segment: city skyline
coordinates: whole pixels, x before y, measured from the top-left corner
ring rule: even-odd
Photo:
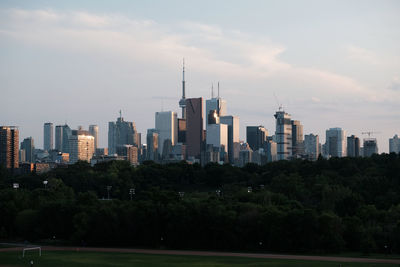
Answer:
[[[32,3],[5,0],[0,5],[1,68],[2,94],[0,125],[18,125],[20,132],[20,141],[32,135],[37,147],[43,147],[43,124],[50,121],[56,126],[67,122],[73,130],[82,125],[98,124],[99,128],[99,147],[107,147],[107,123],[116,119],[121,108],[125,119],[136,123],[138,131],[143,134],[154,125],[154,114],[158,111],[174,111],[181,114],[178,102],[181,97],[182,57],[186,59],[186,98],[203,97],[204,101],[211,98],[211,86],[220,81],[221,95],[228,103],[227,112],[240,117],[240,139],[245,141],[246,125],[263,125],[272,134],[276,128],[273,115],[280,105],[304,126],[304,134],[319,134],[321,144],[325,142],[325,131],[330,128],[339,127],[346,130],[348,136],[353,134],[362,139],[368,137],[360,133],[367,131],[377,131],[379,152],[389,152],[388,139],[400,132],[400,86],[399,17],[400,5],[397,1],[366,2],[359,11],[360,5],[343,1],[321,4],[314,1],[305,1],[313,7],[307,10],[298,3],[259,2],[255,0],[252,8],[236,2],[205,3],[201,9],[211,12],[198,12],[199,4],[192,3],[178,7],[178,2],[169,3],[170,15],[161,14],[166,3],[159,2],[160,7],[150,11],[149,4],[134,2],[130,4],[119,2],[113,5],[88,1],[82,6],[77,2],[54,4],[45,0]],[[226,5],[232,5],[229,15],[221,11]],[[242,14],[237,21],[231,19],[232,14]],[[17,112],[13,105],[23,104]],[[197,9],[194,17],[190,9]],[[281,18],[271,13],[282,14]]]

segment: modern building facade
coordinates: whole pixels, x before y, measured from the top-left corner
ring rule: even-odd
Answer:
[[[93,156],[95,151],[94,148],[94,138],[88,131],[80,130],[73,130],[70,136],[69,137],[69,159],[70,163],[75,163],[80,160],[90,162],[90,161]]]
[[[56,125],[55,130],[55,148],[56,150],[61,152],[62,150],[63,134],[63,126],[61,125]]]
[[[53,131],[54,131],[53,127],[53,123],[49,122],[45,123],[44,124],[44,137],[43,146],[44,150],[49,151],[53,149]]]
[[[389,153],[395,153],[399,154],[400,152],[400,141],[398,135],[397,134],[393,136],[395,137],[389,139]]]
[[[94,144],[95,152],[98,147],[98,129],[99,131],[98,125],[89,125],[89,132],[94,138]]]
[[[158,131],[155,129],[148,129],[146,139],[147,139],[146,160],[158,161],[159,159],[158,148],[159,138]]]
[[[200,159],[201,152],[204,140],[203,127],[203,100],[200,96],[200,98],[190,98],[186,99],[186,142],[186,146],[187,158],[192,157],[198,159]]]
[[[326,139],[325,148],[326,156],[329,157],[345,157],[347,154],[346,149],[347,151],[347,145],[346,132],[340,128],[336,127],[337,128],[331,128],[327,130],[326,131]]]
[[[233,164],[239,159],[239,145],[240,139],[239,141],[240,136],[239,127],[239,117],[237,116],[228,115],[224,116],[220,116],[220,123],[222,124],[226,124],[228,127],[228,158],[230,163]]]
[[[277,145],[277,160],[289,160],[292,156],[292,131],[291,116],[284,111],[278,110],[274,116],[276,120],[276,129],[275,133]]]
[[[34,141],[32,137],[26,137],[21,143],[21,150],[24,150],[25,152],[25,158],[24,160],[20,159],[21,162],[28,162],[33,163],[34,161]]]
[[[170,140],[172,146],[176,144],[178,140],[178,126],[177,113],[172,111],[167,111],[165,112],[156,112],[155,115],[155,128],[158,132],[159,145],[158,148],[158,153],[161,154],[163,153],[163,149],[165,140]]]
[[[305,154],[304,142],[303,129],[303,125],[297,120],[293,120],[291,121],[292,127],[292,151],[293,157],[299,157]]]
[[[0,164],[13,171],[19,167],[19,131],[17,127],[13,126],[0,126]]]
[[[126,121],[125,122],[121,115],[116,122],[109,122],[108,139],[108,145],[109,155],[117,154],[117,146],[122,145],[137,145],[137,131],[134,122],[130,122]]]
[[[317,160],[321,152],[320,149],[319,137],[318,135],[310,134],[309,135],[305,135],[304,145],[305,147],[305,152],[308,157],[308,159],[313,160]]]
[[[350,157],[359,157],[360,155],[360,142],[359,138],[354,135],[350,135],[352,136],[347,137],[347,156]]]
[[[255,151],[259,150],[260,148],[264,148],[264,143],[266,142],[268,135],[268,131],[263,127],[265,126],[247,126],[246,129],[246,140],[252,150]]]
[[[365,157],[369,157],[373,155],[378,153],[378,147],[376,138],[365,138],[363,141],[363,156]]]

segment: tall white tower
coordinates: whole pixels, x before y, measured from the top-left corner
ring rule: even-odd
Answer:
[[[292,156],[292,132],[291,115],[282,110],[280,110],[275,113],[274,117],[276,118],[276,131],[275,131],[277,147],[277,160],[289,160]]]
[[[182,89],[182,97],[179,102],[179,105],[182,110],[182,118],[185,119],[186,117],[186,109],[185,92],[185,63],[183,58],[183,72]]]

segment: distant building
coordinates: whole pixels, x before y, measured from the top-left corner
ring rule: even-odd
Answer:
[[[0,126],[0,164],[13,171],[19,167],[19,131],[17,127],[11,126]]]
[[[395,137],[389,139],[389,153],[395,153],[399,154],[400,152],[400,141],[398,135],[397,134],[393,136]]]
[[[156,112],[155,115],[155,129],[157,129],[159,142],[158,151],[159,154],[163,154],[163,148],[165,140],[170,140],[172,146],[176,144],[178,140],[178,128],[177,113],[172,111],[168,111],[164,112]]]
[[[233,164],[239,159],[239,128],[239,117],[237,116],[228,115],[224,116],[220,116],[220,123],[228,125],[228,158],[230,163]]]
[[[43,141],[44,147],[43,145],[44,150],[45,150],[49,151],[53,149],[53,123],[47,122],[49,123],[44,123],[44,143]]]
[[[350,157],[359,157],[360,155],[360,142],[359,138],[354,135],[350,135],[352,136],[347,137],[347,156]]]
[[[69,157],[70,163],[75,163],[79,160],[86,161],[90,162],[90,161],[94,154],[94,138],[88,131],[80,130],[73,130],[71,135],[69,137]]]
[[[19,164],[21,167],[21,163],[26,162],[26,151],[23,149],[19,149]]]
[[[97,149],[98,145],[98,125],[89,125],[89,132],[94,138],[94,146],[95,150]]]
[[[365,157],[369,157],[373,155],[378,153],[378,147],[376,138],[365,138],[363,141],[363,156]]]
[[[95,155],[100,156],[107,156],[108,154],[108,148],[97,148],[95,152]]]
[[[186,145],[187,157],[195,158],[200,160],[200,156],[204,139],[203,126],[203,98],[190,98],[186,100]]]
[[[63,126],[61,125],[56,125],[55,130],[55,149],[61,152],[62,150],[63,134]]]
[[[186,119],[178,119],[178,143],[180,143],[185,144],[186,142]]]
[[[291,158],[292,156],[292,129],[291,118],[289,114],[283,111],[277,111],[274,116],[276,119],[276,129],[275,133],[277,145],[277,156],[278,160],[286,160]]]
[[[72,133],[72,131],[70,127],[66,124],[62,126],[62,151],[60,152],[69,153],[69,137]]]
[[[272,162],[277,161],[277,144],[273,139],[272,137],[268,137],[266,143],[266,150],[267,162]]]
[[[252,161],[252,156],[253,152],[249,145],[246,143],[242,143],[240,144],[239,161],[239,167],[243,167],[244,166],[248,163],[251,163]]]
[[[264,148],[264,144],[266,141],[268,135],[268,131],[263,127],[265,126],[247,126],[246,129],[246,140],[250,147],[253,151],[259,150],[260,148]]]
[[[34,141],[32,137],[28,137],[24,139],[22,143],[21,141],[21,150],[24,150],[25,152],[25,159],[24,161],[20,160],[23,162],[29,162],[33,163],[34,161]]]
[[[320,148],[319,137],[318,135],[310,134],[309,135],[305,135],[305,139],[304,143],[305,147],[305,152],[308,157],[309,160],[317,160],[319,156],[321,153]]]
[[[305,154],[304,140],[303,131],[303,125],[297,120],[293,120],[291,121],[292,129],[292,153],[293,157],[297,158]]]
[[[124,120],[121,115],[116,122],[109,122],[108,141],[108,150],[110,155],[117,153],[117,146],[122,145],[137,145],[137,131],[134,122],[129,122]]]
[[[226,160],[224,158],[226,153],[227,156],[228,150],[228,125],[224,124],[209,124],[208,127],[206,138],[206,145],[210,145],[218,151],[219,151],[221,159],[219,160],[224,161]]]
[[[328,157],[344,157],[348,154],[346,153],[347,147],[347,145],[346,132],[340,128],[331,128],[328,130],[326,130],[326,145],[325,143],[326,155]]]
[[[119,145],[117,148],[117,154],[120,156],[122,156],[133,165],[138,165],[138,149],[136,146],[130,145]]]
[[[149,160],[156,161],[156,163],[159,159],[158,148],[159,138],[158,131],[155,129],[148,129],[147,131],[147,135],[146,139],[147,143],[147,147],[146,151],[147,155],[146,159]]]

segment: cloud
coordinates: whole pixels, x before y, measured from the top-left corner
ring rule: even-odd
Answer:
[[[396,91],[400,91],[400,79],[398,77],[394,77],[391,83],[388,88],[391,90]]]
[[[358,61],[364,63],[375,65],[378,65],[380,62],[376,54],[373,52],[365,48],[360,47],[353,45],[348,45],[346,48],[349,59]]]

